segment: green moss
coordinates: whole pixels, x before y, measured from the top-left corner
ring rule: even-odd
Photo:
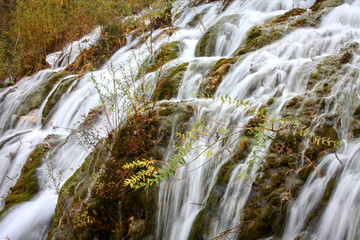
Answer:
[[[253,27],[252,27],[248,33],[246,41],[246,43],[250,43],[252,41],[256,38],[261,36],[264,29],[262,26],[255,26]]]
[[[18,203],[30,200],[37,192],[38,194],[39,186],[37,176],[36,171],[37,173],[37,168],[41,166],[42,160],[46,155],[50,148],[48,144],[38,144],[33,151],[29,156],[21,171],[21,174],[14,187],[11,188],[11,193],[5,200],[5,207],[0,214],[1,215],[7,210],[14,205]]]
[[[328,201],[329,200],[332,193],[336,187],[337,179],[335,176],[334,178],[330,179],[324,191],[321,201],[325,205]]]
[[[215,45],[213,44],[209,45],[209,46],[207,45],[209,41],[211,35],[209,31],[202,36],[198,43],[196,47],[195,56],[198,57],[202,56],[206,56],[206,48],[209,48],[208,52],[211,52],[209,51],[214,49],[210,49],[209,50],[210,46],[211,46]]]
[[[135,239],[150,238],[155,236],[158,186],[152,186],[146,190],[142,189],[136,191],[124,186],[123,181],[137,170],[129,172],[121,167],[126,163],[139,159],[161,159],[169,143],[167,138],[160,140],[162,132],[171,131],[175,121],[176,131],[184,130],[184,121],[188,121],[192,114],[192,109],[177,103],[166,102],[157,107],[153,110],[149,108],[145,111],[143,116],[135,116],[122,127],[117,133],[113,132],[105,139],[96,146],[95,151],[88,156],[82,165],[64,185],[59,196],[52,228],[49,234],[49,238],[62,239],[72,239],[86,237],[86,239]]]
[[[69,88],[73,82],[77,80],[78,78],[79,77],[74,77],[72,78],[64,79],[53,92],[49,97],[47,102],[43,110],[42,115],[42,119],[45,120],[50,112],[57,103],[62,96]]]
[[[177,94],[178,88],[189,63],[183,63],[183,64],[167,69],[163,76],[162,76],[157,84],[156,90],[155,93],[155,99],[160,100],[169,99],[176,96]]]
[[[266,104],[267,105],[269,106],[273,104],[275,100],[274,98],[270,98]]]
[[[143,65],[140,68],[140,74],[145,74],[157,71],[159,68],[168,62],[177,58],[178,58],[183,47],[182,43],[178,41],[174,42],[172,42],[168,44],[163,44],[159,49],[155,51],[153,55],[145,60]]]
[[[217,61],[200,85],[200,95],[205,96],[212,96],[216,91],[218,87],[221,83],[223,79],[226,75],[230,69],[231,66],[236,62],[238,58],[234,57],[235,58],[223,58]]]
[[[202,36],[197,45],[195,51],[195,55],[196,57],[209,56],[214,56],[215,54],[215,50],[217,38],[219,34],[226,34],[224,27],[225,23],[232,23],[234,24],[238,20],[240,16],[238,14],[234,14],[232,15],[226,16],[219,20],[219,21],[209,28],[207,32]]]
[[[312,12],[308,13],[305,9],[293,9],[289,11],[282,15],[276,17],[267,22],[262,26],[256,26],[252,27],[249,31],[246,39],[243,45],[239,47],[234,56],[240,56],[259,49],[269,44],[271,44],[283,37],[284,35],[289,33],[299,28],[318,25],[321,21],[321,18],[332,8],[341,5],[345,0],[318,0],[311,8]]]
[[[331,8],[336,7],[344,3],[346,1],[342,0],[317,0],[310,8],[310,10],[314,12],[323,10],[323,9],[327,8]]]
[[[221,202],[221,200],[226,189],[226,186],[214,186],[214,187],[211,191],[204,207],[199,213],[196,218],[192,226],[192,228],[189,236],[188,239],[191,240],[206,239],[210,231],[209,227],[209,223],[218,220],[216,214],[215,214]]]
[[[253,26],[250,30],[244,45],[239,48],[236,53],[235,56],[239,56],[259,49],[278,40],[284,36],[285,34],[285,29],[281,27],[272,26],[274,27]]]
[[[321,61],[312,71],[310,74],[309,79],[307,86],[307,89],[312,89],[319,81],[330,77],[334,75],[341,67],[341,60],[342,56],[334,55],[323,58]]]
[[[272,24],[284,22],[290,20],[288,19],[292,20],[294,16],[295,17],[301,15],[306,12],[306,9],[296,8],[294,9],[293,9],[280,16],[276,17],[275,18],[271,23]]]
[[[43,84],[38,87],[33,91],[27,95],[22,105],[21,105],[17,111],[19,116],[25,115],[31,111],[35,109],[40,107],[41,103],[45,100],[47,96],[58,81],[65,76],[66,76],[66,72],[60,72],[51,77],[47,82]]]
[[[234,167],[234,162],[230,161],[229,161],[226,163],[221,167],[219,172],[217,176],[216,185],[224,185],[228,184],[231,174],[232,171]]]

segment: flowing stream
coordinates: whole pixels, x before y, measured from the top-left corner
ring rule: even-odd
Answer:
[[[76,76],[75,81],[59,100],[45,124],[42,120],[42,113],[50,96],[59,84],[56,84],[35,110],[23,114],[21,106],[35,97],[32,93],[72,62],[81,51],[96,43],[100,29],[96,29],[93,33],[66,47],[63,52],[51,54],[46,58],[52,67],[23,79],[13,86],[1,90],[0,95],[0,209],[4,208],[5,200],[20,175],[22,167],[37,144],[48,141],[49,136],[55,136],[56,143],[43,164],[37,171],[40,185],[40,192],[30,200],[13,206],[0,218],[0,240],[8,236],[11,240],[34,239],[46,239],[55,209],[59,189],[82,163],[91,150],[84,148],[72,130],[78,129],[84,115],[101,103],[92,79],[107,84],[113,73],[118,79],[126,79],[137,71],[138,63],[149,55],[148,47],[129,36],[127,44],[115,53],[101,69],[81,76],[72,75],[61,78],[60,82]],[[162,34],[161,30],[154,31],[154,49],[167,42],[180,41],[184,46],[179,58],[167,64],[169,66],[189,62],[176,97],[169,101],[190,101],[199,108],[191,121],[206,119],[206,128],[219,134],[228,126],[244,127],[253,116],[252,112],[230,103],[196,97],[203,79],[219,59],[232,57],[239,46],[243,44],[251,27],[264,24],[268,20],[296,7],[310,8],[316,0],[270,0],[266,1],[250,0],[235,0],[224,10],[221,2],[213,2],[189,8],[184,0],[174,3],[180,15],[174,20],[175,32],[170,36]],[[216,91],[215,95],[227,96],[231,99],[243,99],[257,109],[267,103],[271,99],[275,100],[268,111],[272,117],[282,117],[287,102],[294,97],[306,94],[315,94],[317,85],[307,91],[309,77],[320,62],[328,56],[339,54],[350,44],[360,43],[360,0],[349,1],[327,13],[317,27],[300,28],[271,44],[241,57],[234,63]],[[287,214],[286,226],[281,239],[289,240],[307,231],[314,233],[310,239],[359,239],[360,209],[358,205],[360,197],[360,167],[358,163],[360,143],[349,135],[353,113],[352,101],[360,101],[359,54],[357,50],[349,63],[343,68],[346,73],[335,83],[330,92],[324,99],[324,111],[312,119],[311,129],[315,129],[328,116],[337,115],[341,127],[336,131],[344,143],[337,154],[329,153],[322,158],[317,167],[324,177],[319,179],[316,170],[312,172]],[[211,147],[217,154],[213,156],[203,154],[196,158],[205,149],[200,147],[187,156],[188,165],[179,169],[177,180],[169,179],[160,185],[158,204],[157,239],[183,240],[188,238],[196,218],[215,189],[215,183],[221,167],[233,158],[236,153],[239,139],[235,135],[224,142],[218,142]],[[241,223],[242,211],[251,191],[251,182],[249,178],[255,179],[262,162],[266,159],[266,151],[270,144],[269,140],[261,149],[265,153],[258,153],[258,162],[252,167],[248,178],[239,178],[251,160],[251,155],[232,169],[226,189],[222,189],[218,208],[213,212],[216,217],[207,222],[207,240]],[[202,35],[216,23],[226,21],[217,33],[212,57],[195,57],[195,48]],[[327,186],[330,181],[336,181],[336,186],[325,208],[316,225],[310,225],[306,222],[311,212],[320,202]],[[196,142],[200,146],[213,142],[212,136],[204,135]],[[197,13],[203,16],[194,28],[191,23]],[[144,81],[152,82],[156,77],[156,72],[146,75]],[[168,148],[167,161],[173,151],[172,141]],[[136,83],[131,91],[138,91]],[[123,114],[120,108],[115,114]],[[100,123],[93,128],[104,126]],[[230,128],[230,133],[237,128]],[[125,100],[118,96],[120,102]],[[341,165],[337,158],[343,160]]]

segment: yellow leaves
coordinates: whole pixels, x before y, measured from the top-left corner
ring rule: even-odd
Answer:
[[[185,135],[179,132],[176,132],[176,136],[180,139],[183,140],[187,137]]]
[[[132,188],[138,188],[147,182],[147,179],[158,173],[156,167],[153,165],[155,165],[155,161],[153,160],[149,160],[144,159],[135,161],[126,164],[122,167],[125,169],[130,169],[143,168],[143,169],[132,175],[129,178],[125,179],[124,184],[125,186],[129,186]]]

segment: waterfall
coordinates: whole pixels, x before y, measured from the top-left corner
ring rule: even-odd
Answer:
[[[285,229],[275,238],[294,239],[299,236],[307,236],[311,239],[359,239],[359,219],[360,211],[357,205],[359,198],[359,141],[351,135],[355,103],[360,102],[359,53],[360,31],[360,0],[347,1],[325,13],[320,23],[286,30],[283,37],[240,56],[235,56],[240,47],[246,44],[248,34],[254,26],[267,24],[273,19],[297,7],[305,8],[304,14],[312,14],[310,8],[316,0],[270,0],[266,1],[248,0],[234,0],[226,8],[221,1],[199,4],[190,8],[186,1],[174,3],[177,15],[173,22],[173,34],[165,34],[160,28],[153,32],[153,42],[148,39],[145,43],[129,35],[125,46],[118,50],[100,69],[80,75],[74,74],[64,76],[60,74],[82,51],[97,43],[101,27],[80,40],[66,46],[64,50],[46,56],[51,68],[40,71],[32,76],[23,78],[16,85],[0,90],[0,153],[2,164],[0,170],[0,210],[5,208],[5,200],[21,174],[21,170],[36,145],[44,143],[51,147],[37,173],[40,190],[29,200],[10,207],[0,218],[0,238],[21,239],[46,239],[53,218],[59,192],[62,186],[82,164],[93,148],[85,147],[76,133],[80,131],[83,118],[102,103],[97,91],[114,91],[109,83],[113,77],[123,82],[137,77],[139,64],[147,60],[150,55],[148,47],[152,43],[154,51],[166,43],[180,42],[182,47],[178,58],[165,64],[164,69],[185,63],[189,63],[179,85],[178,94],[166,102],[191,102],[197,109],[191,119],[191,124],[204,119],[206,129],[213,134],[220,134],[224,131],[231,134],[248,125],[254,117],[253,113],[244,106],[237,106],[230,102],[200,97],[204,81],[218,61],[223,59],[234,60],[216,89],[214,96],[226,96],[233,100],[240,99],[257,110],[266,106],[268,117],[280,119],[287,116],[287,106],[291,100],[305,97],[317,100],[324,105],[309,120],[309,131],[314,133],[321,124],[337,124],[337,134],[344,144],[336,152],[328,152],[316,163],[316,168],[324,177],[319,177],[317,171],[313,170],[287,209]],[[244,210],[251,196],[255,180],[263,175],[262,170],[272,143],[271,138],[259,149],[252,149],[245,158],[229,165],[236,156],[241,138],[236,134],[223,141],[215,142],[211,148],[215,154],[201,154],[214,140],[213,135],[200,135],[193,150],[186,157],[187,165],[179,168],[176,177],[162,181],[159,188],[156,233],[156,239],[167,240],[188,239],[194,231],[196,222],[210,212],[208,208],[209,202],[216,201],[212,206],[211,215],[203,224],[202,239],[213,239],[229,229],[239,230],[244,216]],[[108,120],[100,119],[91,129],[99,131],[99,137],[106,137],[108,128],[116,128],[127,116],[123,116],[125,111],[119,107],[115,112],[109,113]],[[332,72],[318,68],[325,62],[331,65],[332,57],[352,52],[351,60]],[[73,81],[48,114],[44,117],[46,105],[62,82]],[[161,70],[146,74],[142,79],[131,82],[130,94],[140,91],[139,86],[145,82],[153,86]],[[214,39],[213,48],[206,48],[201,56],[197,46],[203,36],[212,31]],[[175,125],[170,140],[164,160],[168,162],[174,151]],[[304,154],[311,140],[307,139],[301,143],[303,148],[301,168],[307,164]],[[227,172],[227,185],[218,185],[220,173],[225,168]],[[127,106],[126,97],[120,94],[115,99],[119,106]],[[241,177],[253,160],[253,154],[257,155],[257,160],[248,173],[248,177]],[[149,86],[149,92],[143,93],[150,100],[154,88]],[[294,110],[296,116],[302,115],[303,105]],[[328,83],[316,77],[321,74],[327,74]],[[319,91],[329,86],[330,90],[322,95]],[[51,79],[56,79],[56,83],[45,87]],[[310,216],[315,210],[320,215],[315,218]],[[227,237],[237,239],[236,233],[231,234]],[[201,21],[194,21],[197,15],[201,16]],[[267,133],[273,139],[277,133]],[[341,71],[341,78],[333,76]],[[332,193],[326,191],[333,184]],[[94,79],[102,84],[95,86]],[[25,102],[33,106],[26,108]],[[329,198],[323,203],[325,194]],[[323,204],[322,210],[316,210]]]

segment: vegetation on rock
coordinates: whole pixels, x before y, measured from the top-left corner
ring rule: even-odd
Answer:
[[[0,216],[15,204],[27,201],[37,194],[39,190],[39,184],[37,176],[37,168],[41,166],[47,154],[51,149],[52,147],[48,140],[50,140],[53,136],[49,136],[44,143],[38,144],[29,156],[21,171],[21,174],[15,185],[10,189],[11,191],[10,195],[6,197],[5,202],[5,208],[0,212]],[[10,154],[16,154],[15,152]]]
[[[193,111],[191,106],[183,106],[171,103],[164,103],[153,110],[149,109],[134,119],[130,120],[118,132],[114,132],[97,145],[96,149],[87,158],[83,164],[65,184],[61,190],[52,229],[49,235],[59,239],[82,239],[87,238],[126,239],[143,239],[147,237],[155,236],[157,186],[136,191],[124,186],[124,179],[142,169],[130,170],[123,168],[123,164],[143,159],[152,159],[159,165],[170,139],[170,133],[174,120],[180,131],[187,127],[186,123],[192,115]]]
[[[183,64],[173,67],[166,69],[162,76],[160,78],[157,84],[155,92],[155,97],[158,101],[166,99],[171,99],[171,98],[176,96],[178,88],[189,63],[183,63]]]
[[[215,54],[217,37],[224,32],[224,24],[228,23],[232,24],[239,20],[239,15],[235,14],[233,15],[227,16],[221,19],[211,27],[207,30],[207,31],[201,38],[198,43],[196,47],[195,54],[196,57],[207,56],[214,56]]]

